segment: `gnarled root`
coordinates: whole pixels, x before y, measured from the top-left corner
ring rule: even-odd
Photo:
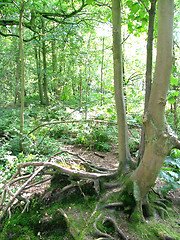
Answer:
[[[116,220],[111,217],[107,217],[107,216],[103,218],[102,222],[102,226],[103,225],[108,227],[109,225],[112,229],[113,226],[114,232],[112,234],[115,236],[112,236],[109,234],[105,232],[103,232],[97,227],[97,223],[100,218],[101,218],[102,214],[100,214],[96,219],[93,225],[95,230],[95,234],[99,236],[100,237],[106,237],[108,239],[117,239],[118,236],[118,239],[127,240],[127,238],[124,233],[120,230],[116,221]]]

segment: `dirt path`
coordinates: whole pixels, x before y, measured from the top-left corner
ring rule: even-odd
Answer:
[[[103,166],[107,168],[112,169],[117,168],[119,163],[118,156],[118,150],[116,146],[113,146],[113,148],[111,152],[102,152],[94,150],[95,151],[88,151],[87,148],[79,145],[64,145],[64,149],[77,154],[84,158],[85,160],[90,161],[94,164],[98,166]]]

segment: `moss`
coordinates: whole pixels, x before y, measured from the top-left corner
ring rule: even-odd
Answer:
[[[23,206],[17,204],[12,211],[12,216],[9,222],[7,215],[0,227],[0,239],[4,240],[8,239],[13,240],[23,240],[29,239],[33,240],[40,239],[57,240],[55,239],[64,240],[66,239],[71,240],[80,240],[91,239],[92,234],[94,231],[93,224],[96,218],[103,212],[103,216],[110,216],[115,217],[120,228],[123,232],[125,230],[130,239],[146,240],[151,239],[159,239],[164,237],[162,236],[171,236],[175,239],[178,239],[177,235],[179,226],[175,220],[175,212],[170,213],[170,218],[168,219],[156,221],[151,219],[143,223],[140,222],[141,218],[135,201],[133,195],[133,184],[131,180],[130,181],[128,176],[125,180],[123,189],[112,194],[101,203],[94,216],[90,220],[90,217],[94,210],[99,199],[97,195],[93,195],[91,188],[86,191],[86,185],[82,189],[84,196],[78,187],[69,192],[65,197],[60,200],[57,198],[53,198],[53,193],[59,192],[58,188],[53,188],[49,189],[49,197],[54,199],[51,201],[47,202],[43,200],[44,196],[37,195],[31,200],[30,211],[22,214]],[[105,209],[101,210],[101,205],[116,202],[123,201],[123,209],[109,210]],[[98,222],[99,229],[108,233],[113,234],[114,228],[108,221],[103,227],[102,222],[102,217]],[[157,194],[151,193],[149,198],[151,202],[157,200]],[[127,216],[124,212],[131,214],[131,221],[127,222]],[[67,218],[64,217],[60,210],[63,209],[67,216]]]

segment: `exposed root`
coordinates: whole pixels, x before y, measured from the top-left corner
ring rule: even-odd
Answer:
[[[25,190],[26,190],[51,179],[52,177],[41,180],[32,183],[32,182],[36,176],[42,177],[47,174],[45,170],[52,170],[47,173],[52,175],[56,172],[60,174],[69,176],[71,180],[78,181],[82,179],[89,179],[93,180],[95,189],[98,195],[100,191],[99,178],[113,178],[116,174],[115,170],[110,170],[105,168],[97,167],[90,162],[87,161],[78,155],[74,153],[67,151],[61,151],[51,156],[47,162],[29,162],[21,163],[17,165],[17,171],[7,183],[5,183],[0,205],[0,209],[2,209],[2,212],[0,216],[1,221],[7,211],[11,211],[10,210],[16,199],[19,201],[24,201],[25,205],[23,212],[28,209],[30,201],[25,197],[22,196]],[[60,158],[56,159],[57,156],[62,154],[67,153],[78,158],[79,164],[83,165],[85,168],[89,169],[95,172],[89,172],[84,170],[79,170],[74,163],[78,160],[76,159],[67,159],[63,156]],[[66,191],[67,189],[75,187],[79,187],[79,188],[85,199],[85,195],[82,190],[80,184],[74,184],[66,186],[62,189],[62,192]],[[33,167],[33,171],[31,174],[21,175],[22,170],[27,167]],[[16,184],[15,188],[17,188],[17,183],[20,184],[20,182],[24,182],[14,194],[10,187],[14,184]],[[6,199],[7,193],[9,196],[9,200],[6,204]],[[68,165],[68,161],[72,161],[69,163]],[[8,215],[11,216],[11,214]]]
[[[110,224],[114,229],[113,235],[117,236],[119,238],[118,239],[127,240],[128,240],[124,233],[120,230],[116,221],[116,220],[111,217],[106,217],[108,216],[104,217],[102,221],[102,225]],[[101,218],[102,214],[100,214],[96,219],[93,225],[93,226],[95,230],[95,234],[100,237],[105,237],[109,239],[117,239],[117,238],[116,238],[105,232],[103,232],[98,228],[97,223],[100,218]]]
[[[115,202],[117,203],[112,203],[103,205],[101,208],[101,209],[108,208],[119,208],[123,206],[123,203],[121,202]]]
[[[73,229],[72,229],[70,221],[67,215],[63,209],[61,208],[56,211],[58,211],[64,216],[66,223],[68,227],[69,231],[74,238],[75,233],[74,235],[74,231],[76,231],[76,234],[80,234],[79,233],[74,226]]]
[[[101,218],[102,214],[100,214],[96,219],[93,225],[93,226],[95,230],[95,234],[100,237],[105,237],[109,239],[115,239],[112,237],[110,237],[112,236],[108,234],[103,232],[98,229],[97,224],[98,220]]]
[[[166,214],[168,218],[169,216],[168,211],[162,207],[158,206],[155,206],[155,208],[162,219],[166,218],[165,217],[165,213]]]
[[[103,220],[103,225],[104,225],[106,221],[107,223],[107,221],[112,223],[114,226],[115,230],[120,238],[120,239],[125,240],[127,240],[126,236],[124,234],[119,228],[117,223],[113,218],[109,217],[105,217]]]
[[[96,205],[95,209],[91,215],[89,219],[91,219],[96,213],[101,203],[107,199],[110,195],[121,191],[123,189],[121,188],[117,188],[119,189],[115,189],[105,194],[105,196],[99,200],[99,201]]]

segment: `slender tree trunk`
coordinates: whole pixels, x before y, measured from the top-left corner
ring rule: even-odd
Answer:
[[[118,136],[119,158],[119,171],[127,169],[131,164],[132,162],[129,150],[128,139],[128,129],[127,124],[125,107],[123,89],[123,75],[122,56],[121,35],[121,17],[120,0],[112,0],[112,7],[113,29],[113,50],[114,72],[114,82],[115,98],[117,115],[118,123]]]
[[[104,95],[103,86],[103,76],[104,62],[104,42],[105,38],[103,36],[102,43],[102,53],[101,68],[101,107],[103,104],[103,93]]]
[[[149,11],[149,16],[148,33],[147,48],[146,67],[145,89],[145,100],[144,113],[145,113],[148,107],[149,100],[151,91],[152,75],[152,67],[153,51],[154,25],[156,9],[156,6],[157,0],[151,0],[151,7]],[[142,128],[141,137],[140,147],[139,150],[138,161],[139,161],[143,158],[145,146],[145,128],[143,124]]]
[[[58,88],[57,73],[57,60],[56,45],[56,41],[54,37],[51,42],[52,56],[52,61],[53,75],[53,79],[54,77],[53,82],[53,90],[56,94],[57,96],[58,94]]]
[[[175,96],[174,98],[175,102],[173,104],[173,109],[174,123],[175,131],[177,135],[178,126],[177,128],[177,97]],[[176,61],[175,50],[175,46],[173,41],[173,68],[176,69],[175,65],[176,67]],[[176,87],[174,84],[173,89],[173,90],[178,91],[177,85]]]
[[[56,47],[56,43],[55,39],[52,39],[51,45],[52,49],[52,62],[53,72],[54,74],[57,73],[57,60]]]
[[[174,111],[173,112],[174,116],[174,120],[175,132],[177,133],[178,128],[177,125],[177,99],[175,96],[175,101],[173,105],[173,109]]]
[[[80,69],[79,78],[79,109],[81,109],[82,101],[82,74],[81,76],[82,73]]]
[[[15,94],[14,105],[16,105],[18,101],[18,105],[19,105],[20,99],[19,84],[20,85],[19,81],[20,79],[20,72],[19,61],[20,55],[20,51],[18,48],[17,61],[16,59],[17,64],[16,69],[16,79]]]
[[[87,120],[88,116],[88,105],[87,107],[88,101],[89,90],[90,84],[90,78],[89,80],[90,73],[89,58],[89,52],[91,40],[91,33],[88,40],[87,49],[87,62],[85,64],[85,73],[86,85],[86,89],[85,104],[85,120]]]
[[[146,134],[145,150],[143,158],[138,167],[133,173],[131,177],[134,182],[134,194],[137,201],[141,201],[149,191],[156,179],[164,162],[165,158],[170,150],[178,144],[178,140],[176,136],[173,135],[168,126],[166,122],[165,115],[165,107],[167,94],[170,81],[171,72],[172,68],[172,53],[173,31],[173,24],[174,2],[173,0],[158,0],[158,25],[157,48],[157,52],[155,72],[149,102],[148,108],[145,114],[143,119],[145,126],[145,136]]]
[[[20,13],[19,26],[19,46],[20,64],[20,70],[21,76],[20,74],[21,82],[21,101],[20,118],[20,138],[19,143],[21,151],[23,151],[23,137],[24,119],[24,87],[25,83],[24,76],[24,62],[23,45],[23,28],[22,24],[23,18],[24,4],[24,0],[22,0],[21,5]]]
[[[40,99],[40,103],[43,104],[43,97],[42,84],[42,80],[41,69],[41,65],[40,60],[41,62],[40,55],[40,48],[39,46],[37,50],[37,48],[35,45],[34,49],[35,53],[36,67],[37,71],[38,83],[39,95]]]
[[[47,75],[47,67],[46,52],[46,46],[44,38],[42,42],[42,46],[43,62],[43,89],[45,101],[46,106],[47,105],[49,104],[48,93]],[[42,18],[42,34],[45,35],[44,21]]]

